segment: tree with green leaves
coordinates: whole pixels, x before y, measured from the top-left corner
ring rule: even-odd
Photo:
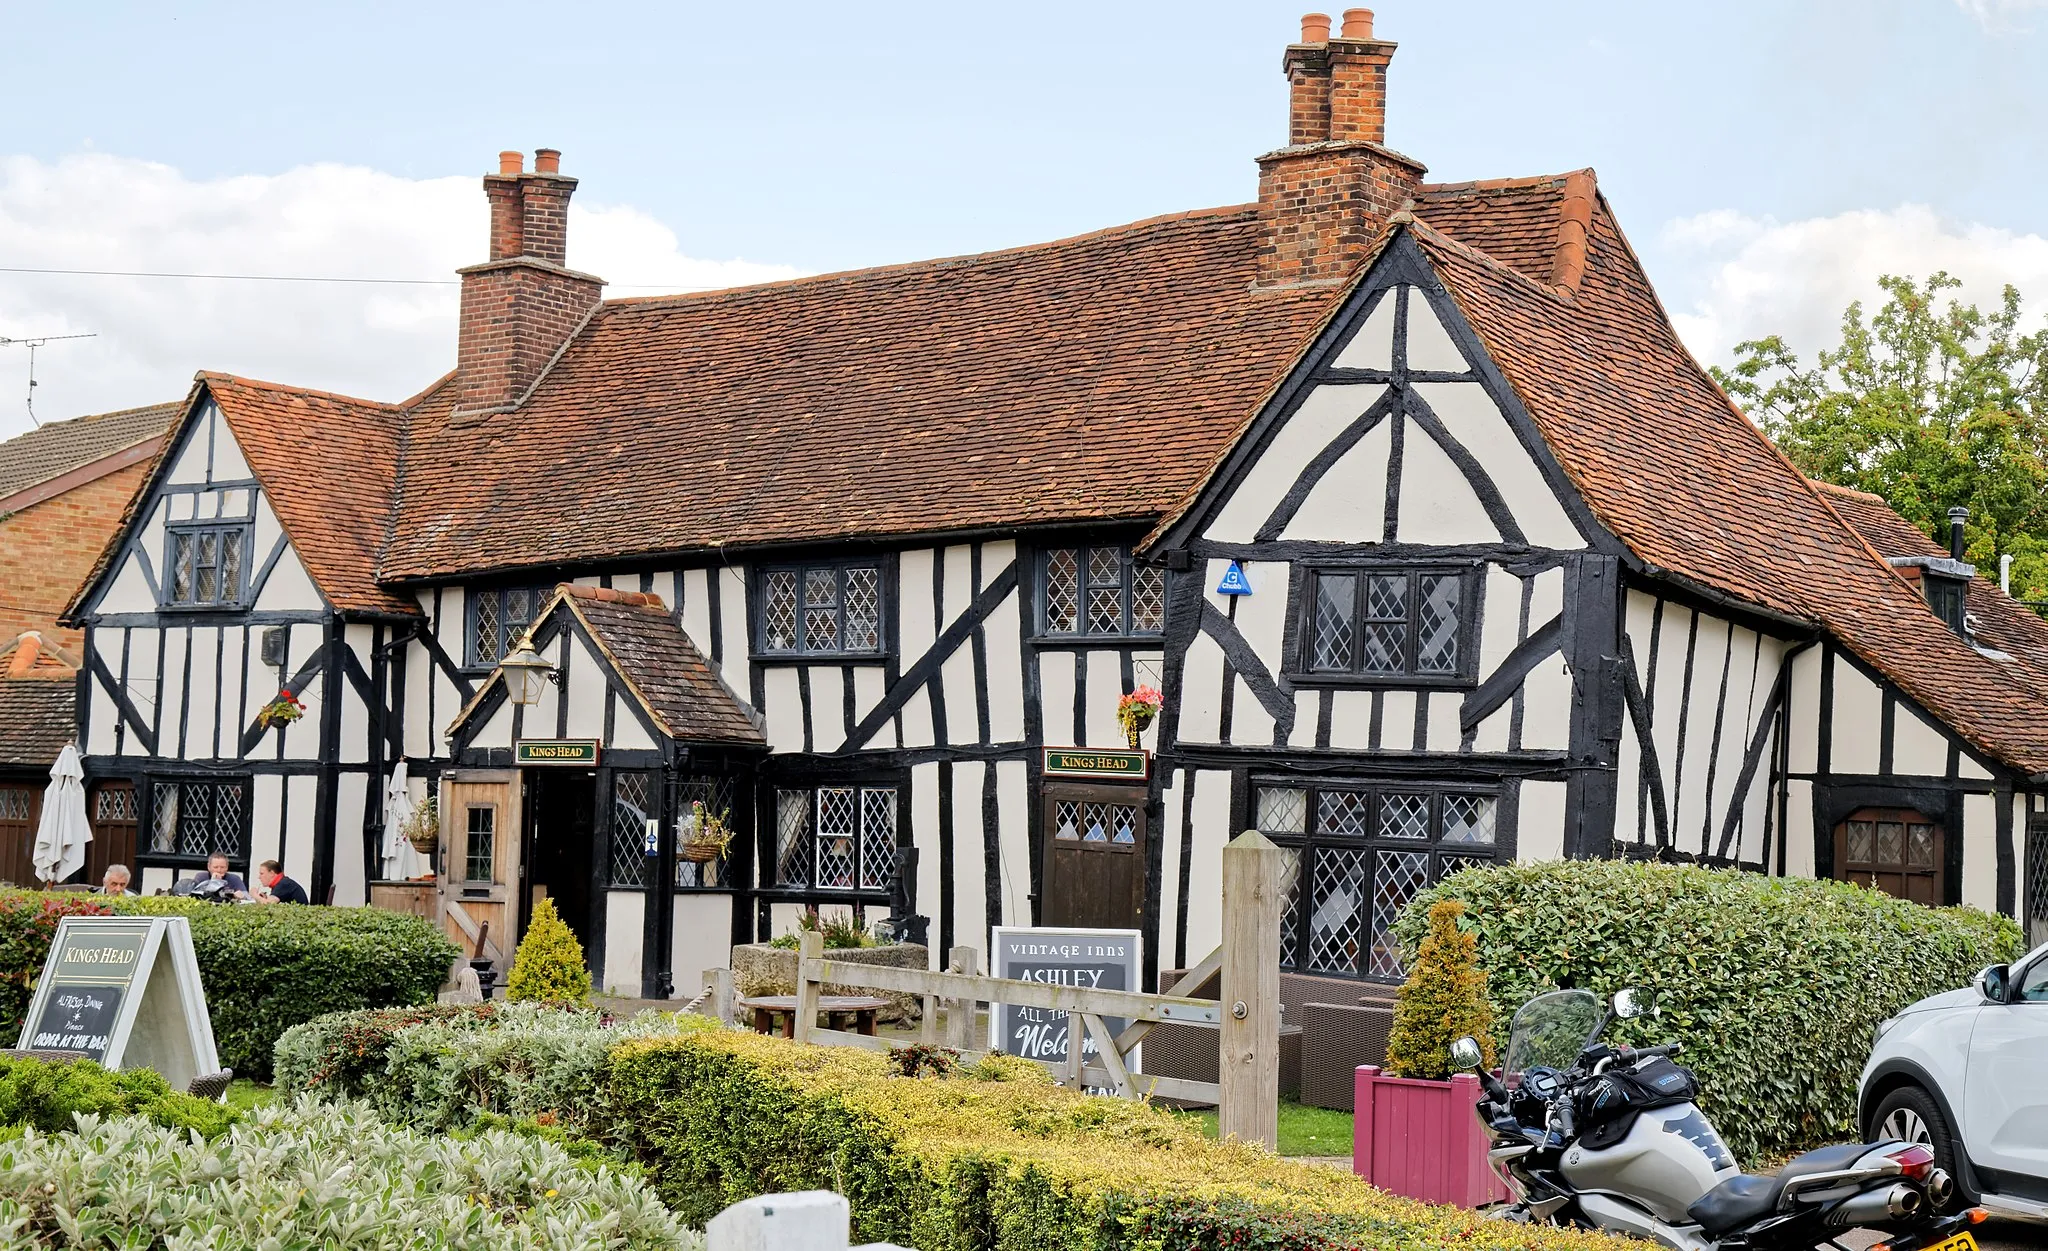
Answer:
[[[1809,477],[1881,495],[1909,521],[1946,545],[1949,508],[1968,507],[1967,558],[1995,578],[2000,556],[2013,556],[2013,594],[2025,599],[2048,598],[2048,369],[2048,330],[2022,334],[2021,295],[2008,285],[1997,308],[1987,311],[1942,295],[1962,284],[1943,271],[1923,282],[1885,274],[1878,281],[1886,302],[1868,319],[1861,301],[1853,302],[1842,317],[1840,342],[1807,367],[1777,334],[1737,344],[1733,368],[1712,368],[1715,379]]]

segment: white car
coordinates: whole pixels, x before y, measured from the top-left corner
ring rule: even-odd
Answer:
[[[2048,944],[2010,965],[1989,966],[1968,987],[1920,1000],[1878,1026],[1873,1052],[1861,1079],[1858,1124],[1867,1139],[1896,1138],[1929,1145],[1940,1167],[1956,1178],[1965,1197],[2003,1216],[2048,1222]]]

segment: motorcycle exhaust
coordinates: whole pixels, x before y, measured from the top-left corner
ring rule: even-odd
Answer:
[[[1827,1224],[1838,1227],[1851,1227],[1909,1218],[1918,1213],[1922,1204],[1922,1195],[1914,1187],[1903,1184],[1895,1184],[1885,1189],[1869,1191],[1855,1195],[1843,1201],[1827,1214]]]
[[[1937,1209],[1945,1208],[1953,1197],[1955,1188],[1953,1178],[1944,1170],[1936,1168],[1930,1172],[1925,1183],[1930,1204]]]

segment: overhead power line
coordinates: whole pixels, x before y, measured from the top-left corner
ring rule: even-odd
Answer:
[[[452,286],[460,284],[458,279],[385,278],[370,277],[171,272],[0,266],[0,273],[69,276],[98,276],[130,278],[298,283],[330,283],[362,285]],[[723,289],[715,286],[682,286],[670,284],[608,284],[631,289],[655,289],[677,291],[704,291]]]

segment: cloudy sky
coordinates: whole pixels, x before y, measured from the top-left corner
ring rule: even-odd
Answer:
[[[483,258],[485,205],[476,180],[503,147],[558,146],[581,181],[569,259],[629,294],[714,286],[1038,241],[1149,215],[1252,198],[1255,157],[1285,133],[1280,49],[1294,34],[1303,0],[993,5],[496,4],[68,6],[0,1],[0,238],[0,338],[94,332],[39,352],[37,411],[49,419],[176,397],[201,367],[401,399],[445,369],[453,356],[454,267]],[[1378,31],[1402,44],[1392,69],[1389,140],[1447,181],[1594,168],[1696,354],[1722,362],[1736,341],[1776,330],[1810,352],[1879,272],[1955,271],[1984,300],[2006,281],[2048,306],[2048,0],[1727,0],[1717,3],[1382,0]],[[25,429],[26,351],[0,345],[0,437]],[[25,268],[410,280],[405,284],[238,281],[17,273]]]

